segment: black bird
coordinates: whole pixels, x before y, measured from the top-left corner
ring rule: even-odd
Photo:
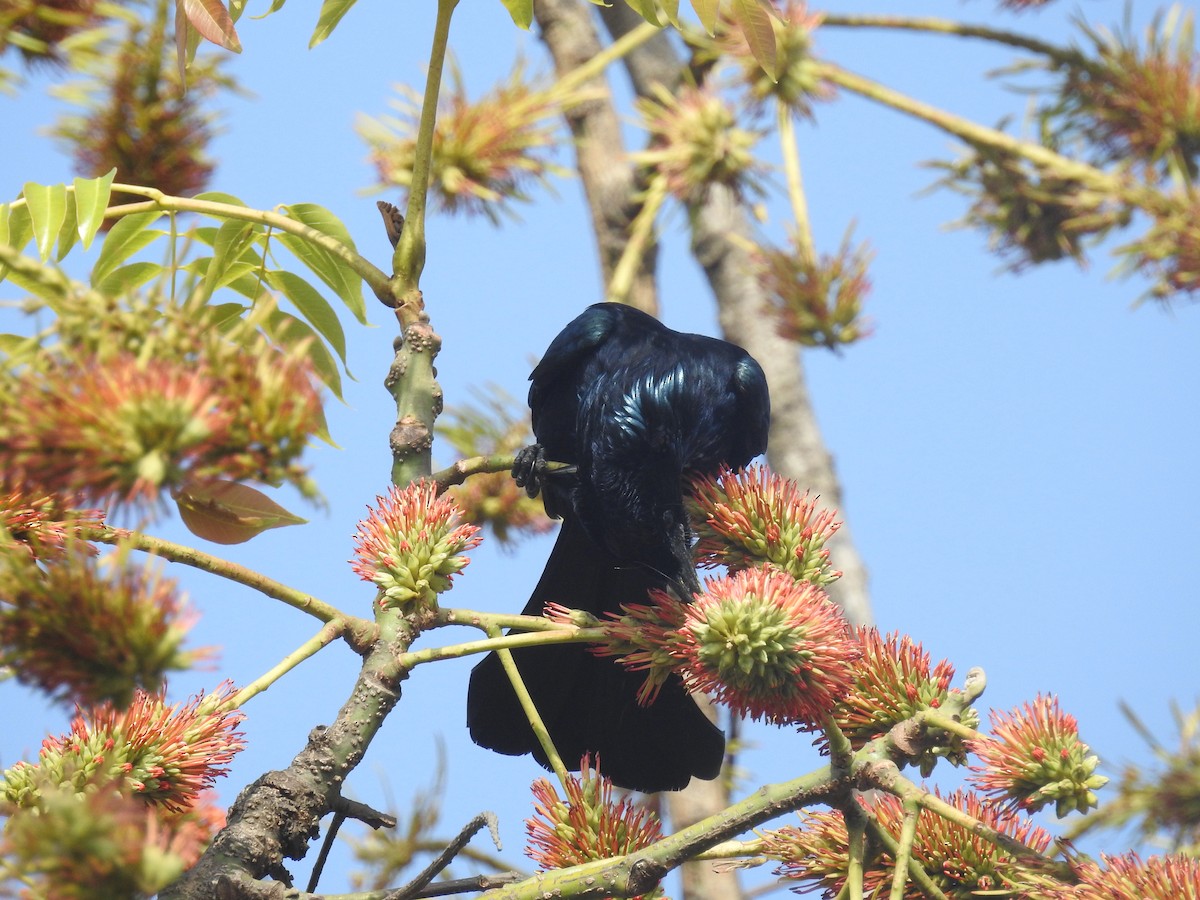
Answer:
[[[547,513],[564,521],[547,565],[522,613],[539,616],[551,601],[601,616],[625,604],[644,603],[649,589],[670,589],[687,600],[700,588],[690,550],[692,536],[683,502],[684,484],[689,476],[715,472],[723,465],[739,468],[766,449],[770,400],[762,367],[742,349],[718,339],[673,331],[640,310],[614,302],[590,306],[556,337],[530,376],[529,402],[536,444],[519,454],[514,474],[543,488]],[[567,766],[574,769],[585,752],[599,753],[601,770],[620,787],[648,791],[683,789],[693,775],[708,780],[718,775],[724,756],[724,734],[705,717],[676,675],[666,682],[652,705],[641,707],[635,697],[645,675],[625,670],[613,659],[595,657],[584,644],[517,649],[512,654],[559,754]],[[478,663],[471,673],[467,707],[468,728],[475,743],[507,755],[531,753],[544,767],[549,765],[494,652]],[[546,460],[573,464],[572,474],[541,473]]]

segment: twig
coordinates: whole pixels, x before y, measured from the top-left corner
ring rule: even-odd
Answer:
[[[307,893],[315,893],[322,873],[338,831],[347,817],[343,812],[339,811],[334,814],[324,840],[321,846],[306,888]]]
[[[489,811],[477,814],[431,863],[406,886],[386,896],[386,900],[411,900],[420,895],[420,891],[428,885],[461,851],[477,832],[486,825],[492,833],[493,838],[499,850],[498,825],[495,814]]]

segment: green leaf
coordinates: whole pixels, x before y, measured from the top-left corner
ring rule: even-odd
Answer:
[[[198,225],[189,232],[193,238],[209,247],[214,246],[218,230],[217,226]]]
[[[192,533],[204,539],[221,544],[242,543],[269,529],[306,523],[306,520],[293,514],[256,489],[230,481],[214,479],[208,481],[191,483],[182,487],[174,497],[184,524]]]
[[[361,281],[357,273],[340,258],[324,248],[303,238],[284,232],[278,232],[275,237],[335,292],[360,323],[366,324],[366,310]],[[296,204],[284,207],[290,217],[334,238],[351,250],[355,250],[355,245],[348,231],[340,220],[326,209],[314,204]]]
[[[36,353],[40,348],[40,340],[36,337],[7,333],[0,333],[0,356],[9,359],[22,358],[32,353]]]
[[[663,22],[659,19],[657,6],[654,0],[626,0],[627,5],[635,11],[646,21],[653,25],[661,27]]]
[[[216,191],[207,191],[196,195],[193,199],[211,202],[223,203],[231,205],[245,207],[245,203],[235,196],[227,193]]]
[[[303,341],[308,341],[307,353],[317,375],[339,400],[343,399],[341,375],[337,363],[325,345],[309,325],[288,313],[277,310],[270,315],[266,330],[270,337],[279,345],[286,348],[294,347]]]
[[[209,304],[204,311],[206,323],[222,331],[234,325],[248,309],[241,304],[234,302],[216,304]]]
[[[18,251],[22,250],[32,236],[32,227],[29,217],[28,209],[26,205],[14,207],[10,204],[2,204],[0,208],[0,241]],[[6,278],[9,270],[7,266],[0,264],[0,282]]]
[[[22,188],[31,220],[40,258],[44,263],[49,258],[66,217],[67,203],[66,188],[65,184],[45,185],[29,182]]]
[[[238,261],[246,247],[253,243],[259,227],[253,223],[236,220],[227,220],[219,228],[213,241],[214,252],[198,291],[197,304],[206,303],[216,289],[229,281],[245,273],[245,267],[231,276],[230,267]]]
[[[156,277],[163,271],[163,267],[157,263],[146,261],[139,261],[115,269],[98,282],[93,281],[93,285],[98,292],[108,295],[114,295],[121,294],[141,286]]]
[[[102,281],[125,260],[151,243],[161,234],[148,229],[163,213],[154,209],[153,211],[128,215],[122,218],[113,226],[104,242],[98,259],[92,271],[91,277],[93,285]]]
[[[10,204],[0,204],[0,244],[7,245],[9,234],[9,222]],[[3,281],[6,276],[7,270],[7,266],[0,262],[0,281]]]
[[[267,283],[281,292],[291,301],[305,318],[335,351],[344,365],[346,361],[346,350],[344,330],[333,308],[325,299],[307,280],[292,272],[279,270],[274,270],[267,273]]]
[[[221,0],[176,0],[187,19],[200,35],[211,42],[232,52],[241,52],[241,44],[236,32],[233,20]]]
[[[33,236],[33,228],[29,210],[27,205],[11,207],[8,217],[8,228],[7,241],[8,245],[22,252]]]
[[[271,6],[263,13],[257,16],[251,18],[260,19],[264,18],[282,9],[286,1],[287,0],[273,0]]]
[[[357,0],[324,0],[321,9],[318,22],[309,42],[309,49],[314,48],[328,38],[342,18],[353,6]]]
[[[705,30],[710,36],[715,34],[721,0],[691,0],[692,7]]]
[[[743,32],[753,56],[769,77],[774,81],[778,81],[777,66],[777,50],[776,37],[771,15],[762,5],[769,0],[733,0],[733,17]]]
[[[110,200],[111,188],[117,169],[113,168],[107,174],[94,179],[74,178],[74,189],[77,225],[81,244],[84,249],[89,248],[103,221]]]
[[[513,21],[521,29],[528,30],[532,22],[533,14],[533,0],[501,0]]]
[[[677,29],[681,28],[679,17],[679,0],[662,0],[661,7],[669,23]]]
[[[57,242],[58,250],[55,261],[61,262],[66,257],[77,241],[78,235],[78,229],[76,213],[76,204],[68,199],[66,206],[66,214],[58,235]]]

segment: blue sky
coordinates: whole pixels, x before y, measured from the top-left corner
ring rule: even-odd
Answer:
[[[917,196],[936,176],[921,161],[956,152],[946,135],[846,95],[798,132],[818,248],[833,252],[849,223],[875,250],[869,311],[876,332],[841,355],[805,353],[812,396],[844,490],[844,510],[868,567],[879,627],[907,631],[959,670],[982,665],[990,678],[981,706],[1008,709],[1044,691],[1055,691],[1111,774],[1151,754],[1116,709],[1124,699],[1170,744],[1170,704],[1200,701],[1195,645],[1200,620],[1193,574],[1200,521],[1200,478],[1196,473],[1197,309],[1133,305],[1147,285],[1108,278],[1111,261],[1101,250],[1086,270],[1065,262],[1016,275],[1005,273],[980,234],[945,229],[965,211],[961,198],[945,193]],[[382,113],[396,83],[420,84],[434,4],[380,4],[363,0],[324,46],[305,49],[316,12],[297,2],[264,21],[241,21],[244,54],[229,66],[251,96],[226,100],[213,187],[263,207],[308,200],[328,207],[345,221],[363,253],[385,267],[391,252],[367,189],[374,178],[353,127],[358,113]],[[448,404],[466,401],[470,385],[492,381],[520,398],[532,361],[567,320],[602,296],[578,183],[567,180],[499,230],[483,222],[434,217],[422,288],[444,345],[438,367]],[[306,526],[267,533],[243,548],[210,548],[343,607],[367,614],[373,592],[347,566],[356,519],[387,483],[393,403],[382,385],[395,328],[385,309],[373,308],[371,330],[347,322],[351,371],[345,404],[329,404],[330,428],[340,448],[316,447],[309,458],[331,507]],[[370,803],[405,799],[428,783],[439,739],[447,752],[446,833],[484,807],[500,812],[506,854],[518,858],[530,781],[542,773],[529,760],[498,757],[472,746],[465,734],[463,704],[469,660],[418,670],[347,792]],[[846,67],[986,124],[1024,113],[1024,98],[981,78],[1011,58],[974,41],[828,29],[819,33],[818,50]],[[179,698],[228,676],[241,684],[258,676],[318,629],[301,614],[187,571],[180,577],[202,614],[192,645],[222,645],[218,668],[177,678],[170,689]],[[356,656],[336,644],[249,704],[245,729],[251,743],[220,788],[225,800],[267,768],[285,766],[313,725],[331,720],[356,672]],[[70,166],[39,134],[58,112],[39,76],[21,97],[0,99],[0,196],[16,196],[23,182],[69,180]],[[546,68],[538,40],[513,28],[499,3],[463,0],[451,41],[471,95],[478,96],[522,55],[535,72]],[[550,542],[532,539],[510,554],[484,542],[445,604],[516,612],[539,575]],[[663,222],[662,317],[675,328],[715,333],[715,308],[701,273],[688,256],[684,217],[676,211]],[[0,765],[34,753],[44,733],[63,731],[68,715],[9,682],[1,684]],[[757,727],[742,761],[750,784],[797,775],[816,763],[807,737]],[[1072,7],[1061,3],[1038,15],[1001,16],[990,3],[904,3],[902,11],[1002,24],[1050,39],[1063,39]],[[1094,0],[1079,7],[1091,22],[1117,25],[1125,4]],[[781,240],[785,206],[774,202],[764,232]],[[0,308],[0,332],[29,328],[10,310]],[[158,533],[188,542],[177,522],[164,522]],[[1092,849],[1122,849],[1128,842],[1107,838]],[[833,11],[861,11],[854,3],[831,3]],[[448,448],[434,447],[439,464],[451,461]],[[343,859],[323,887],[335,890]]]

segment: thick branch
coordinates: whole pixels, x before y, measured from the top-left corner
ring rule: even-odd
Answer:
[[[749,249],[755,242],[746,207],[730,189],[714,185],[691,210],[692,253],[703,267],[719,306],[721,327],[726,338],[748,350],[764,368],[770,388],[772,416],[768,456],[772,469],[821,495],[827,505],[841,507],[841,493],[833,463],[820,432],[807,390],[798,348],[777,334],[773,321],[762,313],[768,302],[754,275]],[[830,546],[836,566],[844,573],[829,591],[854,623],[868,623],[871,618],[866,572],[852,540],[849,526],[844,524]],[[678,85],[685,64],[669,41],[636,47],[626,58],[626,67],[638,95],[647,97],[654,83],[662,83],[669,89]],[[614,37],[641,20],[631,11],[618,11],[619,3],[602,14]]]
[[[335,808],[342,783],[360,760],[387,715],[400,699],[400,682],[406,674],[399,661],[415,635],[412,625],[393,613],[380,623],[383,634],[365,661],[350,696],[331,725],[312,729],[306,746],[286,769],[267,773],[242,791],[229,812],[228,822],[199,861],[179,882],[159,894],[162,900],[213,900],[221,896],[220,883],[242,883],[267,877],[288,881],[283,860],[303,858],[323,816]]]
[[[577,167],[585,193],[599,252],[603,283],[609,284],[623,251],[631,225],[642,204],[636,199],[640,189],[634,168],[626,157],[621,132],[621,125],[604,79],[596,78],[586,84],[587,88],[596,88],[598,96],[572,107],[564,115],[574,137]],[[534,8],[535,16],[559,77],[564,77],[603,50],[589,6],[576,0],[536,0]],[[628,302],[648,311],[657,309],[655,289],[656,246],[652,241],[644,253],[628,294]]]

